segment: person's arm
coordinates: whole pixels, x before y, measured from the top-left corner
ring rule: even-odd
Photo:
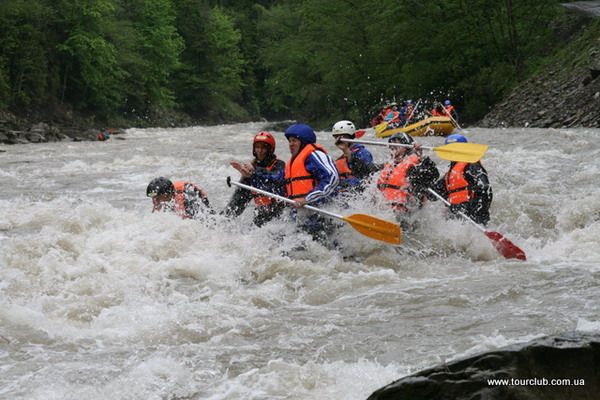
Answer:
[[[446,199],[448,198],[448,193],[446,189],[445,180],[445,176],[443,176],[435,182],[432,186],[431,189],[441,196],[442,197]],[[428,200],[435,201],[439,200],[436,196],[432,194],[428,191],[426,191],[425,194],[427,196]]]
[[[474,200],[483,203],[491,202],[492,195],[492,191],[487,172],[479,162],[475,163],[469,164],[465,170],[465,178],[469,184],[469,188],[474,194]]]
[[[410,169],[407,173],[415,196],[419,197],[427,194],[427,189],[433,186],[439,177],[439,172],[434,162],[428,157],[424,157],[419,164]]]
[[[371,153],[362,145],[358,150],[352,152],[348,160],[348,164],[352,172],[352,175],[359,179],[363,179],[367,177],[377,170],[377,169],[373,162],[373,158]]]
[[[207,194],[198,186],[194,184],[193,185],[193,191],[196,195],[207,208],[210,208],[210,202],[209,202]]]
[[[229,217],[236,217],[242,214],[250,201],[253,197],[251,192],[241,187],[237,187],[234,192],[230,200],[222,213]]]
[[[263,167],[257,167],[254,173],[251,177],[249,185],[271,192],[276,194],[283,195],[285,168],[285,163],[281,160],[276,160],[273,168],[269,170]]]
[[[339,176],[334,162],[329,156],[320,150],[316,150],[306,159],[306,168],[314,177],[316,181],[315,187],[305,198],[306,203],[313,203],[331,196],[335,191],[339,183]]]

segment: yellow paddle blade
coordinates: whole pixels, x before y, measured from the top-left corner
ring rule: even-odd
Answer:
[[[488,149],[488,145],[472,143],[457,142],[433,148],[436,154],[442,159],[461,162],[473,163],[480,160]]]
[[[382,132],[386,130],[388,124],[386,123],[388,122],[382,122],[374,127],[376,136],[379,137]]]
[[[350,224],[351,226],[362,234],[373,239],[396,245],[401,244],[402,237],[401,233],[401,229],[399,225],[394,223],[383,220],[369,215],[361,214],[353,214],[353,215],[341,218]]]

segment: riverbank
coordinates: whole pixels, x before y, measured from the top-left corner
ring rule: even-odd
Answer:
[[[537,73],[513,89],[507,98],[495,106],[478,125],[485,127],[532,127],[547,128],[600,127],[600,18],[582,13],[579,20],[583,27],[569,44],[548,59],[545,66]]]

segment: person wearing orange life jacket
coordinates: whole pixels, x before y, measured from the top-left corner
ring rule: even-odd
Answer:
[[[252,147],[254,158],[251,163],[242,163],[238,161],[231,161],[230,165],[241,173],[241,182],[247,185],[279,195],[285,195],[284,180],[285,162],[277,158],[275,154],[276,142],[272,134],[268,132],[260,132],[254,136]],[[223,213],[228,216],[236,217],[242,214],[252,199],[255,205],[253,222],[259,227],[281,215],[285,204],[272,198],[249,191],[243,188],[237,187]]]
[[[343,120],[335,123],[332,129],[332,135],[335,141],[335,145],[342,151],[342,155],[335,161],[336,166],[340,179],[340,190],[348,190],[353,189],[359,191],[364,190],[363,182],[376,170],[372,155],[362,144],[345,142],[340,139],[354,139],[356,136],[356,127],[351,121]]]
[[[159,177],[152,180],[147,187],[146,195],[152,199],[153,204],[153,208],[152,212],[165,211],[173,212],[185,219],[196,217],[200,213],[201,204],[210,210],[210,204],[206,194],[203,190],[193,183],[181,181],[172,181],[163,177]]]
[[[435,106],[430,112],[431,116],[437,117],[444,116],[442,117],[446,117],[448,116],[446,113],[442,104],[436,102]]]
[[[422,207],[425,200],[427,189],[432,186],[439,177],[439,173],[435,164],[429,157],[422,157],[420,149],[420,145],[416,144],[411,136],[403,132],[392,135],[388,142],[414,146],[410,147],[391,146],[392,160],[385,164],[377,182],[377,187],[394,210],[399,220]]]
[[[443,197],[446,198],[451,205],[449,208],[451,215],[456,216],[459,210],[476,222],[485,225],[489,222],[490,217],[489,212],[493,197],[492,189],[489,180],[488,174],[480,161],[474,163],[456,162],[451,162],[448,170],[442,179],[437,182],[432,189]],[[461,134],[452,134],[446,138],[445,143],[467,143],[467,139]],[[438,200],[432,195],[427,197],[432,200]]]
[[[450,116],[456,122],[458,122],[458,115],[455,108],[449,99],[446,99],[443,104],[444,110],[444,116]]]
[[[314,240],[325,242],[327,234],[332,233],[333,226],[329,221],[317,214],[301,209],[305,204],[316,206],[327,203],[336,193],[339,182],[339,176],[334,162],[323,147],[316,143],[316,134],[310,126],[303,124],[294,124],[285,129],[285,135],[288,140],[291,157],[286,164],[285,169],[286,196],[295,201],[295,206],[298,210],[297,217],[300,228],[312,235]]]
[[[387,129],[392,129],[401,126],[403,123],[403,115],[398,108],[398,105],[395,101],[390,104],[392,109],[385,115],[384,120],[387,124]]]

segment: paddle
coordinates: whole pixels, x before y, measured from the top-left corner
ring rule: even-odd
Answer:
[[[478,224],[461,211],[457,213],[466,220],[470,222],[485,234],[492,242],[497,251],[503,256],[508,259],[516,259],[526,261],[526,256],[523,250],[518,247],[508,239],[498,232],[488,231],[485,228]],[[430,188],[427,190],[435,196],[450,208],[451,204],[446,199]]]
[[[343,216],[324,210],[306,204],[303,208],[347,222],[355,229],[362,234],[373,239],[396,245],[401,244],[402,237],[400,225],[390,222],[365,214],[355,214],[348,216]],[[228,186],[234,185],[290,204],[296,204],[294,200],[266,191],[247,185],[233,181],[228,176],[227,181]]]
[[[403,126],[403,128],[407,126],[411,119],[412,119],[413,115],[415,112],[421,101],[421,99],[419,99],[416,104],[413,108],[410,114],[406,120]]]
[[[379,134],[380,134],[387,129],[388,123],[384,121],[385,122],[383,122],[379,124],[374,127],[376,135],[379,136]]]
[[[479,161],[488,149],[487,145],[472,143],[455,142],[437,147],[421,146],[421,148],[434,151],[438,157],[446,160],[471,163]],[[370,144],[384,146],[395,146],[411,148],[415,146],[406,144],[383,142],[385,141],[372,141],[364,140],[346,139],[344,138],[340,141],[366,144]]]
[[[444,105],[438,102],[437,104],[439,104],[443,107],[442,108],[446,114],[451,120],[454,125],[459,129],[462,130],[462,128],[458,123],[452,116],[450,112],[448,111]]]

